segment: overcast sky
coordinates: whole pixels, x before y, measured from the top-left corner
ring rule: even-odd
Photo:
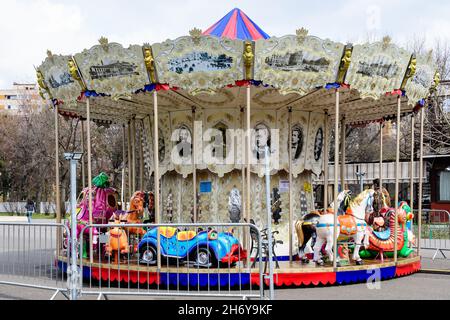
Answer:
[[[13,82],[35,82],[35,75],[33,65],[39,65],[45,58],[47,49],[60,54],[72,54],[94,45],[101,36],[105,36],[112,42],[118,42],[124,45],[150,43],[171,39],[187,34],[194,26],[204,30],[218,20],[234,7],[240,8],[269,35],[295,34],[296,28],[305,27],[313,35],[338,41],[356,43],[389,35],[398,43],[404,46],[414,37],[425,37],[430,48],[436,39],[450,41],[450,1],[430,0],[342,0],[338,1],[264,0],[219,1],[211,0],[183,0],[147,1],[133,0],[126,1],[108,0],[0,0],[0,88],[10,88]]]

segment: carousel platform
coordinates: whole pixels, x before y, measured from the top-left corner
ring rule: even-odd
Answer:
[[[235,287],[260,286],[259,268],[249,268],[241,266],[230,268],[205,268],[181,266],[162,266],[159,273],[156,266],[145,266],[131,261],[118,264],[99,262],[90,263],[89,260],[83,260],[82,266],[83,278],[105,283],[121,282],[138,285],[154,286],[173,286],[203,288],[218,287],[227,289]],[[341,285],[365,282],[376,277],[385,280],[406,276],[418,272],[421,267],[420,256],[412,256],[408,258],[399,258],[397,264],[391,259],[386,258],[383,262],[379,260],[365,260],[363,265],[351,265],[339,267],[335,271],[332,266],[317,267],[314,263],[304,264],[298,261],[279,261],[279,268],[274,268],[274,283],[276,287],[295,287]],[[57,262],[58,266],[63,272],[67,272],[67,260],[63,257],[59,257]],[[267,279],[264,284],[268,284]]]

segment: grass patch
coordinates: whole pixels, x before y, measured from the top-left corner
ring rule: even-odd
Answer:
[[[32,215],[32,219],[55,219],[55,215],[53,214],[46,214],[40,213],[36,213]],[[6,213],[0,213],[0,216],[27,216],[24,214]]]

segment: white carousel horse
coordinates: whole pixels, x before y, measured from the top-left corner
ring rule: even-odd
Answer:
[[[337,217],[338,221],[337,236],[338,240],[343,240],[353,238],[355,242],[355,247],[353,253],[353,258],[359,266],[363,263],[359,255],[359,251],[363,241],[365,246],[369,245],[369,238],[367,228],[367,224],[365,221],[365,212],[368,207],[369,211],[373,210],[373,202],[374,190],[370,189],[364,191],[353,200],[350,203],[349,208],[345,214]],[[326,242],[325,250],[330,260],[333,261],[333,254],[332,249],[334,245],[333,233],[334,225],[334,214],[325,214],[319,217],[319,221],[316,227],[317,239],[314,248],[314,260],[317,264],[321,265],[325,264],[320,257],[320,252],[323,245]],[[336,265],[339,265],[338,260]]]
[[[298,255],[303,263],[308,263],[309,261],[305,254],[313,253],[312,247],[316,237],[316,226],[318,223],[321,215],[317,212],[313,212],[308,214],[304,216],[299,220],[295,224],[295,229],[297,234],[298,244]],[[345,206],[342,205],[344,201],[349,201],[351,192],[350,190],[345,190],[338,194],[337,201],[338,208],[342,208],[342,210],[345,210]],[[334,202],[332,202],[328,208],[334,208]]]

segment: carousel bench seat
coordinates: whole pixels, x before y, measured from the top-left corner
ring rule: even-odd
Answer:
[[[180,241],[187,241],[191,240],[197,235],[195,231],[189,230],[191,231],[182,231],[178,232],[177,236],[177,240]]]
[[[390,236],[390,229],[385,230],[380,232],[376,231],[373,231],[374,235],[379,239],[385,241],[383,240],[388,240]]]

